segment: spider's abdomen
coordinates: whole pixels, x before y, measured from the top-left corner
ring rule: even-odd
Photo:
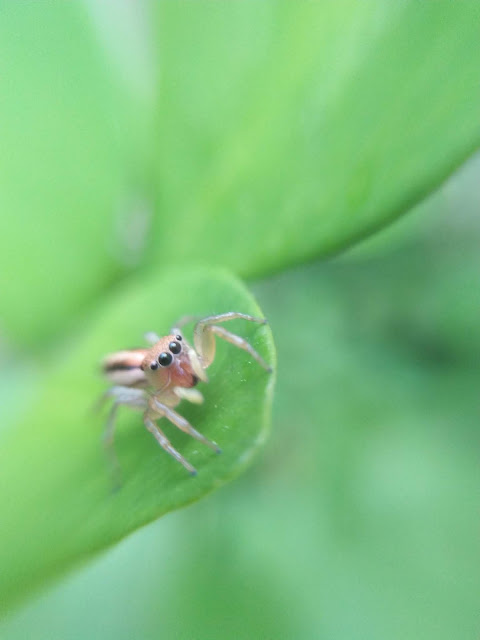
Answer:
[[[108,379],[116,385],[127,386],[142,386],[146,384],[146,378],[144,372],[141,367],[145,354],[145,349],[134,349],[115,352],[105,357],[102,363],[103,372]]]

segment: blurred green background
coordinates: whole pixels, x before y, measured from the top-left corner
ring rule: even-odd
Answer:
[[[27,151],[2,156],[1,226],[5,246],[2,286],[0,418],[6,427],[40,384],[42,359],[61,353],[69,334],[124,279],[191,259],[225,265],[246,278],[271,326],[279,356],[270,441],[245,475],[187,509],[174,512],[135,533],[90,564],[71,574],[0,623],[0,636],[5,639],[166,638],[209,640],[217,638],[426,639],[476,638],[480,629],[479,469],[480,243],[480,156],[474,155],[437,190],[437,185],[479,145],[480,94],[458,94],[455,83],[467,88],[480,53],[472,44],[479,11],[440,1],[434,8],[410,1],[391,9],[377,2],[301,3],[298,12],[282,3],[251,4],[221,12],[217,3],[186,3],[142,4],[151,12],[139,17],[128,2],[111,18],[97,7],[71,17],[66,4],[49,2],[41,10],[26,2],[23,12],[1,14],[11,90],[0,107],[0,127],[12,149],[23,126]],[[379,227],[429,193],[429,197],[395,223],[339,255],[325,260],[326,255]],[[82,69],[83,86],[67,75],[65,81],[48,55],[64,51],[67,68]],[[42,118],[22,93],[37,78]],[[35,70],[21,33],[38,36]],[[110,53],[97,65],[96,38]],[[216,78],[215,65],[223,50],[231,52]],[[318,6],[322,29],[308,30]],[[158,95],[150,89],[157,74],[162,78]],[[47,36],[58,40],[52,50],[42,44]],[[69,98],[63,121],[54,117]],[[147,24],[153,28],[149,41],[141,40]],[[64,160],[70,149],[77,149],[70,165]],[[76,282],[74,289],[64,289],[68,277]],[[312,63],[318,42],[318,67]],[[62,32],[66,20],[75,29]],[[292,51],[298,56],[286,67]]]
[[[272,437],[252,469],[240,479],[188,509],[170,515],[136,533],[94,563],[69,577],[1,626],[3,638],[186,638],[425,638],[475,638],[479,630],[480,554],[478,535],[479,438],[480,332],[478,327],[479,223],[478,219],[480,158],[475,158],[434,196],[389,230],[336,260],[297,269],[254,285],[254,289],[272,325],[279,353],[279,377],[275,396]]]

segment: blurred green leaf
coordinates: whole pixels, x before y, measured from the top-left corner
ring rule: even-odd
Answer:
[[[85,570],[76,573],[0,628],[4,640],[22,640],[35,632],[36,640],[67,637],[72,640],[94,637],[110,640],[191,638],[209,640],[232,638],[315,638],[321,640],[382,640],[475,638],[478,633],[478,595],[480,588],[478,531],[479,367],[449,357],[443,360],[426,358],[422,349],[390,330],[393,317],[415,326],[429,289],[440,295],[446,269],[468,299],[470,293],[464,288],[465,252],[455,262],[434,242],[360,263],[343,258],[284,274],[255,286],[273,328],[281,362],[275,396],[273,437],[255,469],[210,498],[137,533]],[[423,310],[434,332],[450,303],[449,293],[435,306],[427,303]],[[413,288],[410,297],[398,296],[402,273]],[[416,279],[405,267],[406,253],[418,267]],[[440,235],[436,217],[430,229],[435,238]]]
[[[26,607],[0,627],[0,636],[6,640],[23,640],[33,634],[37,640],[96,638],[122,640],[149,638],[315,638],[323,640],[382,640],[475,638],[478,633],[478,594],[480,590],[477,493],[478,484],[480,331],[474,274],[479,273],[478,166],[469,165],[420,211],[390,227],[376,252],[354,251],[332,262],[296,270],[254,286],[273,328],[281,362],[275,396],[274,434],[261,460],[252,471],[207,499],[142,530]],[[456,182],[456,196],[449,209],[441,204]]]
[[[160,83],[158,113],[158,201],[163,217],[158,217],[153,256],[160,263],[195,259],[227,265],[243,276],[258,276],[341,248],[398,216],[435,187],[480,144],[479,22],[480,5],[467,2],[396,2],[347,0],[263,2],[248,0],[242,2],[158,3]],[[165,225],[165,215],[173,219]]]
[[[139,115],[143,112],[138,101],[112,71],[95,37],[93,26],[82,3],[49,2],[2,3],[0,10],[0,73],[2,86],[0,104],[0,316],[2,327],[18,339],[38,345],[45,336],[58,335],[89,300],[126,269],[122,259],[128,257],[120,225],[128,227],[138,190],[145,182],[141,128]]]
[[[477,76],[480,54],[476,25],[480,16],[479,5],[438,0],[434,3],[341,0],[318,2],[155,3],[141,2],[137,13],[155,12],[152,47],[139,50],[150,34],[128,32],[139,27],[124,8],[108,12],[53,0],[45,3],[7,3],[1,8],[0,43],[3,94],[0,103],[0,187],[1,323],[11,335],[35,345],[63,330],[106,286],[143,260],[143,241],[148,242],[151,259],[161,266],[186,260],[226,265],[242,276],[258,276],[340,248],[389,221],[431,190],[479,145],[480,88]],[[149,73],[135,73],[136,64],[158,73],[157,87],[149,86]],[[151,211],[152,171],[155,175],[156,209]],[[151,93],[158,96],[153,128]],[[149,233],[149,210],[156,228]]]
[[[115,492],[100,440],[105,417],[88,413],[103,388],[94,373],[99,359],[107,352],[134,345],[146,330],[167,331],[180,316],[191,313],[202,315],[229,310],[238,310],[257,315],[261,312],[245,288],[226,272],[200,269],[173,270],[142,283],[134,283],[121,291],[91,318],[81,337],[74,340],[62,363],[55,366],[20,425],[8,431],[0,449],[0,510],[2,514],[0,533],[0,601],[3,608],[25,596],[30,590],[159,516],[198,499],[240,472],[265,439],[269,418],[273,378],[245,354],[224,343],[218,345],[218,354],[209,372],[210,384],[205,387],[205,404],[201,406],[181,406],[180,411],[203,433],[222,447],[223,453],[219,456],[186,435],[165,424],[165,429],[172,442],[200,472],[193,478],[160,448],[142,425],[141,415],[125,408],[120,420],[116,446],[124,478],[123,487]],[[267,327],[236,321],[233,330],[250,339],[269,362],[274,363],[275,357],[271,333]]]

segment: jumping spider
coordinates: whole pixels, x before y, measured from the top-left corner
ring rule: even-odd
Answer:
[[[196,322],[193,332],[193,347],[187,342],[179,327],[188,322],[188,317],[171,330],[171,334],[164,337],[149,332],[145,337],[152,347],[118,351],[105,357],[103,361],[103,370],[106,376],[114,385],[106,393],[104,397],[112,397],[113,401],[106,426],[104,441],[112,455],[114,463],[118,466],[113,453],[113,444],[116,416],[119,405],[127,405],[143,412],[143,423],[156,439],[160,446],[179,462],[193,475],[197,473],[195,468],[174,448],[156,422],[163,416],[180,429],[220,454],[220,449],[216,443],[207,439],[174,409],[182,399],[195,403],[203,403],[203,396],[195,387],[199,381],[209,382],[205,371],[213,362],[215,355],[215,337],[221,338],[237,347],[246,351],[269,373],[272,369],[245,339],[228,331],[216,324],[236,319],[241,319],[265,325],[267,320],[236,312],[228,312],[207,317]]]

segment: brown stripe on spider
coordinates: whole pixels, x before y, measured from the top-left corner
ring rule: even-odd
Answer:
[[[122,371],[136,369],[140,369],[146,353],[147,349],[133,349],[131,350],[122,350],[106,356],[102,363],[103,370],[106,372]]]

